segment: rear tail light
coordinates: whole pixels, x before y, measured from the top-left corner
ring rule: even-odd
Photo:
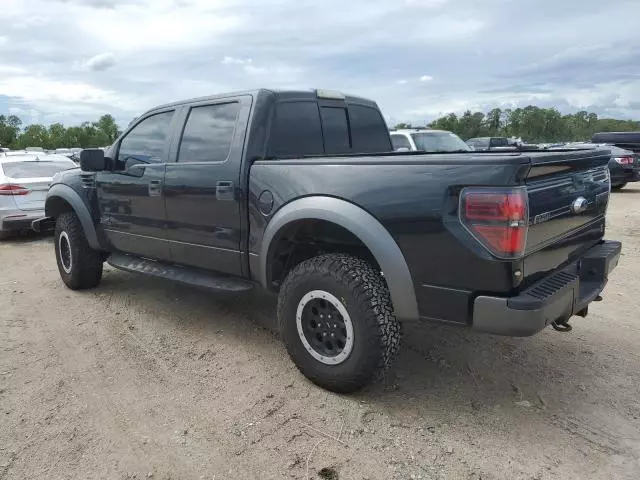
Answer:
[[[623,156],[621,157],[614,157],[614,159],[618,164],[625,165],[632,165],[634,162],[634,157],[632,156]]]
[[[9,196],[26,195],[31,191],[29,189],[23,186],[15,184],[0,184],[0,196]]]
[[[504,189],[472,187],[463,189],[460,196],[460,221],[477,240],[494,255],[501,258],[516,258],[524,255],[528,226],[528,209],[526,188]]]

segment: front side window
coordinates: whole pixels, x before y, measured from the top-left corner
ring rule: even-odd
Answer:
[[[166,163],[165,150],[165,146],[174,112],[170,111],[157,114],[149,117],[145,119],[133,128],[123,139],[120,144],[118,155],[118,162],[120,166],[126,167],[130,165],[139,164]]]
[[[188,117],[180,145],[178,157],[178,162],[224,162],[228,157],[232,142],[240,106],[237,102],[224,104],[210,105],[192,108]]]

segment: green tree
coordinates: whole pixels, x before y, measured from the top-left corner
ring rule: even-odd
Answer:
[[[0,145],[7,147],[9,147],[15,143],[20,133],[22,122],[18,117],[14,115],[10,115],[7,117],[4,115],[0,115]]]
[[[41,147],[45,148],[49,141],[48,130],[42,125],[38,124],[34,124],[26,127],[25,129],[18,138],[16,143],[18,148],[37,147]]]
[[[542,108],[532,105],[522,108],[500,110],[498,107],[486,113],[466,111],[460,118],[452,113],[437,119],[430,123],[430,127],[452,131],[464,139],[479,136],[511,136],[520,137],[529,142],[585,141],[590,139],[594,133],[605,131],[640,131],[640,122],[631,120],[601,119],[594,113],[583,111],[563,116],[556,108]]]

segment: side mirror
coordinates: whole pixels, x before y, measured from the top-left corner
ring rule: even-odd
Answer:
[[[89,172],[94,172],[103,171],[107,169],[107,164],[103,150],[98,148],[93,148],[89,149],[84,149],[80,154],[80,164],[81,170]]]

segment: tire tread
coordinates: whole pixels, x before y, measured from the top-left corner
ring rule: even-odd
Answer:
[[[287,346],[289,353],[299,370],[313,382],[332,391],[347,392],[358,390],[375,378],[381,378],[386,370],[392,365],[399,352],[401,333],[401,325],[396,319],[387,285],[382,276],[365,260],[345,254],[323,254],[302,262],[292,269],[281,287],[278,303],[278,319],[280,331],[284,332],[285,323],[293,320],[285,318],[285,302],[292,300],[292,291],[299,282],[311,275],[318,275],[332,282],[346,286],[352,292],[355,311],[349,315],[359,315],[364,323],[364,332],[362,340],[366,342],[364,359],[354,376],[329,378],[312,373],[291,354],[291,349]]]

